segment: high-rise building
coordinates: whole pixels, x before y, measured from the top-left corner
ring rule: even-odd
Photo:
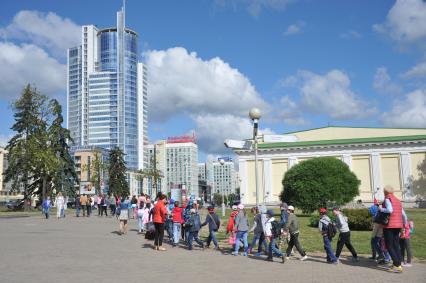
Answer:
[[[182,137],[176,137],[168,138],[167,141],[162,141],[148,145],[148,168],[153,168],[155,161],[156,168],[162,172],[161,184],[157,184],[158,188],[165,192],[170,192],[172,188],[182,188],[186,190],[186,194],[189,195],[199,196],[198,181],[198,148],[194,137],[184,136]]]
[[[144,157],[145,147],[147,143],[147,71],[145,66],[138,62],[138,34],[134,31],[125,27],[125,11],[124,6],[117,14],[117,27],[99,29],[93,25],[82,26],[82,45],[68,49],[68,74],[67,78],[68,104],[68,128],[74,141],[73,145],[82,146],[94,146],[109,149],[116,147],[121,148],[125,154],[125,160],[129,169],[142,169],[147,161]]]
[[[232,159],[225,159],[223,164],[220,163],[218,158],[218,161],[213,161],[213,169],[214,191],[216,193],[221,193],[223,192],[226,196],[232,193],[236,193],[235,178],[235,167]]]

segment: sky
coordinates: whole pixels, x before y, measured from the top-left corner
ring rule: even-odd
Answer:
[[[273,134],[326,126],[411,127],[426,128],[426,1],[420,0],[372,1],[258,0],[220,0],[152,1],[126,0],[126,25],[139,34],[140,60],[147,65],[149,86],[148,133],[150,142],[195,131],[202,161],[208,155],[226,155],[231,153],[222,145],[225,138],[240,139],[250,138],[253,128],[247,112],[253,107],[258,107],[262,112],[260,127],[262,133]],[[81,43],[80,25],[93,24],[100,28],[115,26],[116,14],[123,2],[117,0],[67,1],[21,0],[2,2],[0,13],[0,144],[4,144],[12,135],[13,113],[10,105],[19,96],[26,83],[32,83],[43,93],[60,100],[66,110],[66,50]]]

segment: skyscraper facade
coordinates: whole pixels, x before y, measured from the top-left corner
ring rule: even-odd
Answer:
[[[138,34],[125,27],[125,11],[124,6],[117,14],[117,27],[99,29],[93,25],[82,26],[82,45],[68,49],[68,126],[75,145],[87,146],[88,145],[100,147],[107,149],[118,147],[124,151],[127,167],[133,169],[142,169],[146,164],[146,158],[144,158],[145,146],[147,142],[147,71],[145,66],[138,62]]]

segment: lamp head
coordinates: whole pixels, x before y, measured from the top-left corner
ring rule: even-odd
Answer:
[[[257,108],[252,108],[249,113],[249,115],[250,119],[256,122],[261,118],[261,111]]]
[[[220,159],[219,162],[222,166],[223,165],[225,164],[225,160],[224,159]]]

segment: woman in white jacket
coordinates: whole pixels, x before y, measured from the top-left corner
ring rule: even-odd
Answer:
[[[62,217],[65,203],[65,201],[64,197],[63,197],[61,192],[59,192],[56,198],[57,217],[58,219]]]

